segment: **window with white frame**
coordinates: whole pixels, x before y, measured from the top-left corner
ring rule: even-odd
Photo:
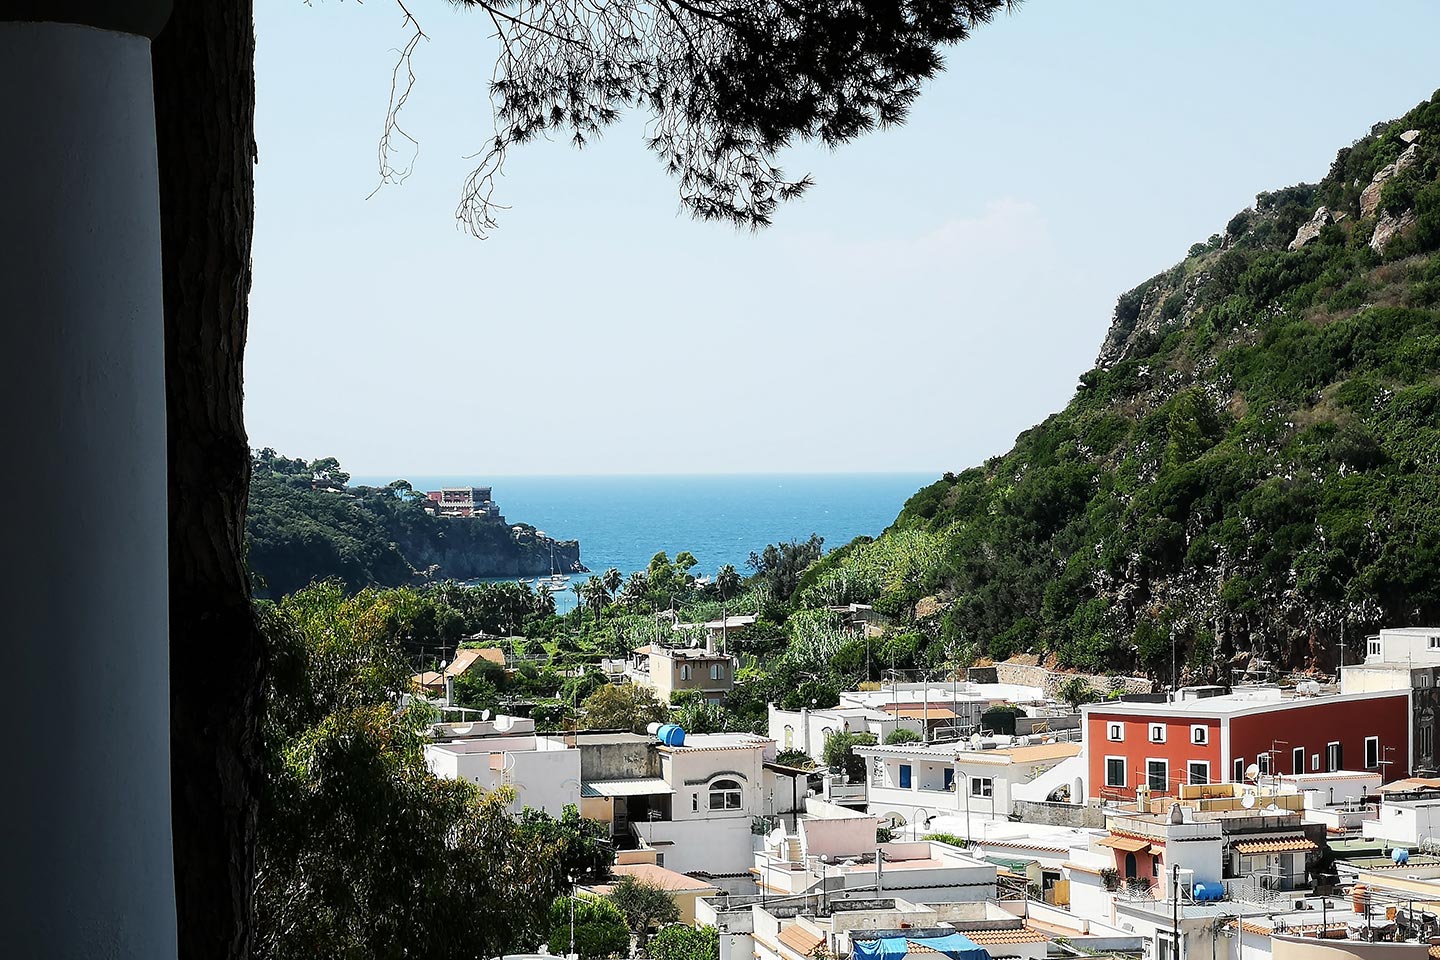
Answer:
[[[1150,790],[1155,793],[1164,793],[1169,791],[1169,764],[1167,760],[1161,759],[1147,759],[1147,783]]]
[[[1429,649],[1440,649],[1440,636],[1433,635],[1428,638],[1428,645]]]
[[[1366,769],[1378,769],[1380,760],[1380,748],[1378,736],[1365,737],[1364,748],[1365,765]]]
[[[1342,769],[1343,761],[1343,757],[1342,746],[1340,742],[1331,742],[1327,744],[1326,753],[1327,772],[1335,772]]]
[[[1108,740],[1118,742],[1124,740],[1124,726],[1122,722],[1112,722],[1107,723],[1107,734]]]
[[[1261,774],[1270,774],[1270,753],[1262,753],[1257,756],[1257,765],[1258,769]]]
[[[1208,728],[1204,725],[1192,725],[1191,732],[1192,744],[1201,745],[1208,744]]]
[[[1245,762],[1243,757],[1238,757],[1233,760],[1232,781],[1236,783],[1240,783],[1244,781]]]
[[[983,777],[970,777],[970,792],[973,797],[989,798],[994,796],[994,785],[993,778]]]
[[[724,668],[722,664],[718,663],[713,663],[711,666],[711,680],[719,680],[724,678]]]
[[[680,671],[679,676],[682,681],[689,681],[692,677],[692,665],[688,663],[682,663],[680,666]]]
[[[1321,768],[1321,756],[1318,752],[1311,755],[1311,772],[1319,772]]]
[[[1105,763],[1105,782],[1107,786],[1116,787],[1123,787],[1127,785],[1126,778],[1126,762],[1124,757],[1107,757]]]
[[[1164,723],[1151,723],[1149,726],[1149,740],[1153,743],[1164,743],[1166,740],[1166,728]]]
[[[741,808],[741,786],[736,780],[722,779],[711,783],[709,791],[709,809],[714,810],[737,810]]]
[[[1210,781],[1210,765],[1208,761],[1190,761],[1188,765],[1189,784],[1208,784]]]
[[[1298,775],[1305,773],[1305,751],[1303,747],[1295,747],[1292,751],[1292,774]]]

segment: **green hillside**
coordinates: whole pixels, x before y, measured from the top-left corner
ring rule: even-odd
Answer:
[[[886,536],[819,564],[805,578],[810,603],[870,599],[902,618],[915,617],[935,661],[957,650],[1000,657],[1025,649],[1052,653],[1061,663],[1096,669],[1147,669],[1169,678],[1172,636],[1193,677],[1215,676],[1256,656],[1284,666],[1332,665],[1343,627],[1350,659],[1361,652],[1364,632],[1386,625],[1440,622],[1440,184],[1440,100],[1437,96],[1340,152],[1324,181],[1268,192],[1170,269],[1121,296],[1101,355],[1067,407],[1021,435],[1010,452],[928,486],[912,496]]]
[[[385,487],[347,486],[349,477],[332,457],[313,461],[285,458],[269,448],[254,452],[246,522],[246,556],[259,595],[278,599],[317,580],[336,579],[348,588],[412,586],[439,580],[527,576],[583,570],[578,541],[553,541],[529,525],[484,519],[437,517],[425,512],[426,499],[401,479]]]

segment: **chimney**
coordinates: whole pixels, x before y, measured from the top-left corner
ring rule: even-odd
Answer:
[[[445,686],[444,703],[446,707],[454,706],[454,676],[447,673],[444,679]]]
[[[706,647],[706,654],[709,656],[715,656],[717,652],[716,639],[713,632],[707,630]]]

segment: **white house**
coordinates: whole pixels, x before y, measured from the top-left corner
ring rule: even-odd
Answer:
[[[463,739],[426,745],[425,752],[426,763],[436,776],[471,781],[487,791],[509,786],[517,793],[512,809],[536,808],[558,817],[567,805],[579,806],[581,793],[581,771],[580,752],[560,738],[540,736],[505,736]]]
[[[1070,742],[1024,745],[1018,740],[1004,746],[993,740],[985,741],[991,748],[972,748],[968,742],[940,744],[906,744],[855,748],[855,753],[865,757],[869,767],[868,798],[869,811],[898,824],[922,823],[938,816],[963,818],[967,837],[980,821],[1007,817],[1011,810],[1011,787],[1031,781],[1050,768],[1079,753],[1081,744]]]

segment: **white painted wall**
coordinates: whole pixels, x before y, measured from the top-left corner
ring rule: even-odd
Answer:
[[[643,839],[664,857],[664,867],[681,873],[702,872],[717,875],[743,874],[754,866],[754,852],[759,839],[751,832],[751,819],[732,817],[706,820],[694,819],[683,821],[658,821],[637,824],[636,828]]]
[[[0,804],[0,874],[11,880],[0,905],[6,957],[174,958],[176,950],[170,811],[166,464],[159,214],[149,40],[142,37],[72,24],[0,22],[0,185],[0,315],[5,325],[0,354],[0,445],[7,463],[42,482],[46,505],[11,510],[0,528],[0,605],[7,617],[0,639],[9,686],[0,713],[10,746]]]
[[[517,793],[511,808],[518,812],[526,807],[543,810],[553,816],[561,816],[566,805],[580,805],[580,750],[566,747],[561,740],[542,737],[506,737],[470,740],[428,745],[425,751],[426,762],[436,776],[470,781],[489,792],[508,785]]]

